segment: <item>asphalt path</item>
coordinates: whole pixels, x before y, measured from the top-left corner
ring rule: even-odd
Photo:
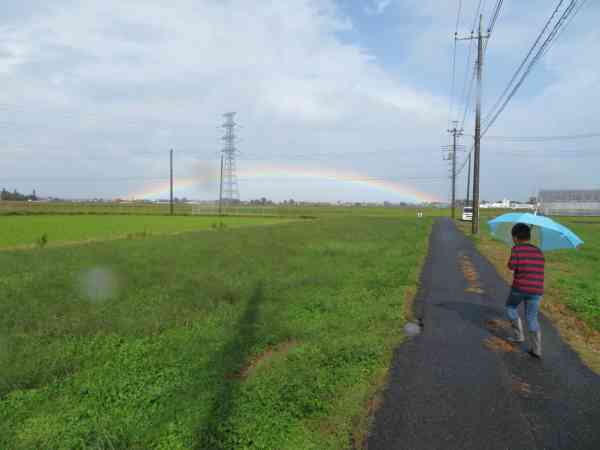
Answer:
[[[422,332],[398,347],[395,353],[389,380],[367,441],[367,449],[466,450],[600,449],[600,377],[587,368],[545,317],[541,317],[544,353],[542,361],[532,358],[526,352],[527,346],[512,346],[505,341],[508,331],[503,307],[509,288],[489,262],[478,253],[471,241],[460,232],[450,220],[442,219],[435,224],[430,240],[430,251],[422,273],[421,286],[415,301],[415,313],[423,322]]]

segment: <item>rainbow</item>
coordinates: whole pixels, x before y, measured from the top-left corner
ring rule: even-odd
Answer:
[[[287,166],[272,166],[262,165],[257,167],[238,170],[238,177],[242,182],[255,180],[272,181],[283,180],[287,181],[307,179],[348,183],[393,194],[399,197],[403,201],[416,202],[434,202],[441,201],[436,196],[418,190],[410,185],[381,178],[375,178],[347,171],[342,172],[338,170]],[[142,190],[129,193],[125,198],[136,199],[161,198],[168,196],[170,188],[169,181],[161,181],[146,185]],[[178,192],[197,187],[199,183],[195,178],[188,177],[184,178],[176,178],[174,182],[174,191]]]

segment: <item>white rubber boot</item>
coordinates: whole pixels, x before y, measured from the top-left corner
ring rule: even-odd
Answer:
[[[515,343],[521,343],[525,341],[525,335],[524,337],[522,322],[520,318],[516,319],[518,320],[511,320],[511,327],[514,334],[513,336],[506,339],[510,342]]]
[[[542,344],[541,331],[536,331],[538,332],[530,332],[530,336],[531,346],[529,353],[533,356],[539,358],[543,357],[542,356]]]

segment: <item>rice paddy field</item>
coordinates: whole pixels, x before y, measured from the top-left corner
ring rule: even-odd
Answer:
[[[393,347],[402,340],[405,297],[415,290],[433,219],[438,210],[418,220],[412,210],[361,211],[328,212],[315,219],[286,221],[276,219],[248,222],[249,218],[224,217],[225,227],[211,225],[216,218],[188,217],[123,217],[120,223],[115,216],[1,216],[3,247],[27,244],[44,232],[50,236],[46,245],[0,251],[0,448],[13,449],[340,449],[359,446],[367,426],[367,403],[384,379]],[[111,238],[137,232],[143,224],[149,232],[128,240]],[[68,240],[72,245],[51,245]]]
[[[19,247],[25,247],[55,245],[93,240],[104,240],[124,238],[141,238],[156,234],[164,234],[223,228],[235,228],[245,226],[265,225],[282,223],[290,219],[279,217],[254,216],[244,217],[176,216],[148,215],[107,215],[103,214],[63,215],[42,214],[44,215],[18,215],[0,216],[0,249]]]
[[[0,201],[0,216],[7,215],[80,215],[86,214],[95,215],[169,215],[170,211],[169,205],[165,203],[135,202],[34,202]],[[327,217],[356,216],[396,217],[413,215],[415,208],[409,208],[366,206],[312,206],[297,204],[279,204],[275,205],[223,205],[223,213],[230,216],[282,216],[286,217],[311,216]],[[214,216],[219,214],[218,204],[206,204],[174,203],[174,215],[195,215]],[[439,209],[428,209],[429,215],[447,214],[447,210]]]

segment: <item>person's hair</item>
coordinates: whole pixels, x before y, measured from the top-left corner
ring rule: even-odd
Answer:
[[[522,223],[518,223],[512,227],[512,236],[517,239],[521,241],[529,241],[531,238],[531,231],[530,227],[526,224]]]

